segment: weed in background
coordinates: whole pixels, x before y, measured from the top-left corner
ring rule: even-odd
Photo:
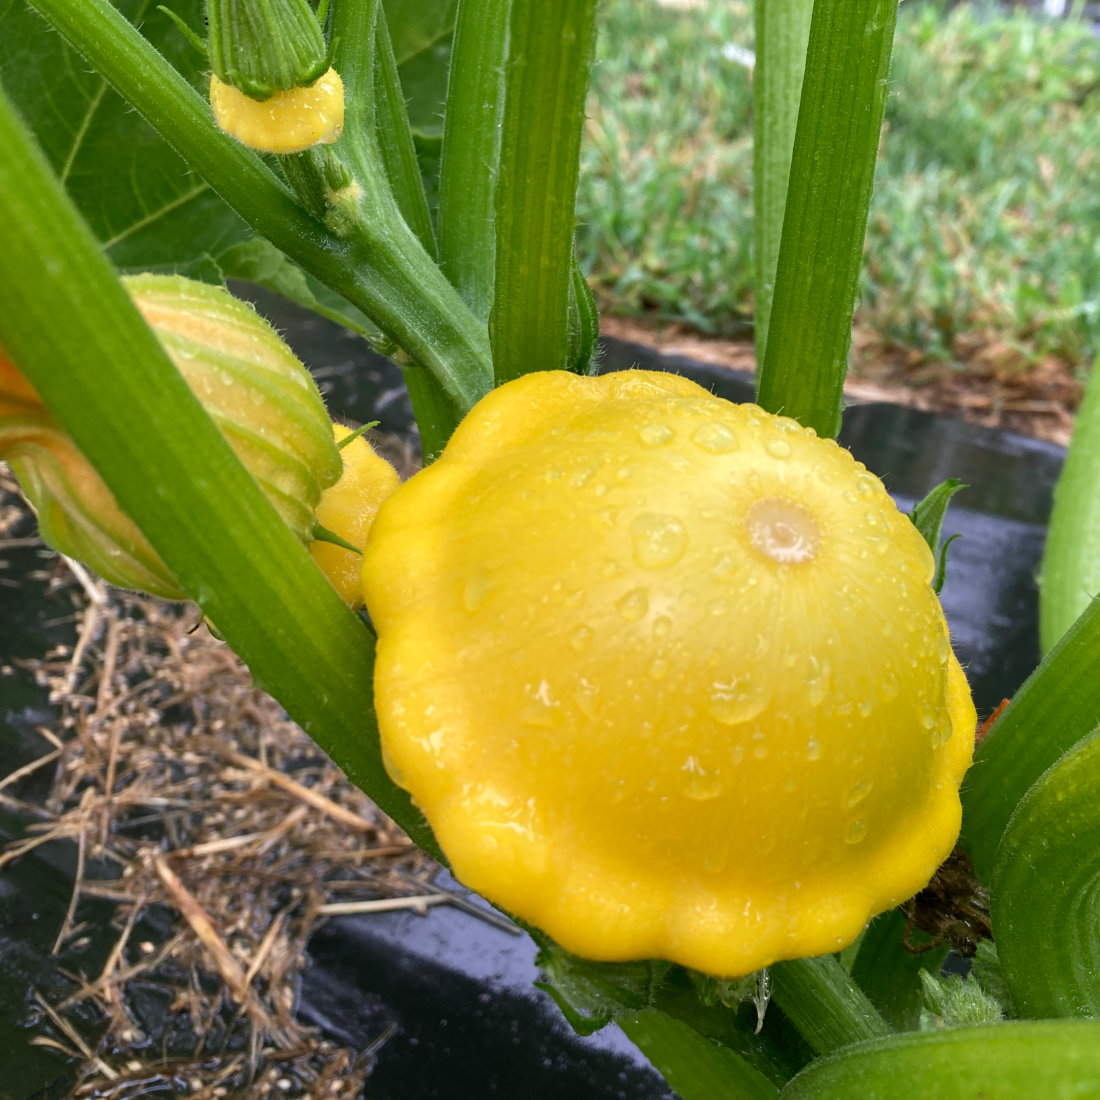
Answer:
[[[651,3],[611,0],[604,9],[604,32],[599,41],[578,199],[578,245],[581,261],[610,312],[646,315],[661,321],[683,321],[705,332],[727,335],[747,331],[752,309],[752,98],[750,73],[722,51],[731,44],[751,45],[751,10],[743,0],[684,10],[668,9]]]
[[[1075,369],[1093,359],[1100,336],[1100,92],[1100,42],[1085,25],[1071,21],[1039,22],[1025,14],[963,4],[945,13],[936,4],[906,4],[899,19],[886,133],[868,229],[866,266],[856,324],[883,345],[913,350],[916,358],[971,363],[1001,373],[1032,367],[1051,355]],[[711,3],[685,12],[626,0],[607,0],[607,25],[596,69],[578,208],[580,257],[608,311],[685,323],[710,334],[733,335],[747,331],[752,314],[752,74],[732,47],[752,47],[752,17],[748,3]]]

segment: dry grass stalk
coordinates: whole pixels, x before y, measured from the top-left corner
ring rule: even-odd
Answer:
[[[43,1032],[36,1041],[67,1052],[82,1065],[72,1100],[90,1097],[125,1100],[171,1082],[177,1096],[352,1098],[361,1094],[372,1053],[340,1049],[311,1035],[294,1015],[294,981],[306,964],[305,945],[318,922],[346,907],[386,908],[397,898],[422,911],[446,898],[427,884],[434,867],[315,747],[273,701],[256,688],[235,655],[195,625],[196,611],[119,592],[56,559],[36,581],[67,591],[79,608],[71,646],[24,659],[61,713],[56,728],[43,732],[45,752],[0,780],[0,801],[28,812],[26,835],[0,854],[0,868],[52,841],[73,845],[78,858],[70,908],[58,933],[57,952],[109,930],[114,939],[93,974],[72,973],[69,989],[43,1000]],[[80,921],[85,905],[106,899],[115,906],[112,929],[88,929]],[[0,483],[0,551],[23,513]],[[53,784],[43,802],[29,803],[19,795],[46,768],[54,768]],[[155,987],[164,1003],[159,1020],[133,992]],[[98,1008],[100,1024],[88,1029],[88,1006]],[[78,955],[64,959],[70,970],[82,964]],[[164,913],[175,915],[166,932]]]

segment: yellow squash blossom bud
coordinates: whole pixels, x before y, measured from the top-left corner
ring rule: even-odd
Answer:
[[[136,305],[191,388],[289,527],[305,542],[312,538],[314,510],[324,489],[340,477],[341,461],[324,403],[308,370],[269,324],[253,308],[224,289],[181,277],[144,274],[122,279]]]
[[[286,523],[305,542],[312,538],[315,510],[323,490],[340,477],[341,461],[322,399],[308,371],[256,310],[225,290],[176,276],[139,275],[123,280],[135,303],[186,381]],[[14,367],[0,360],[0,459],[7,459],[37,512],[43,539],[57,550],[86,563],[112,583],[175,599],[186,598],[176,581],[133,522],[120,511],[110,491]]]
[[[382,502],[395,491],[401,480],[392,465],[375,452],[367,440],[360,435],[342,448],[343,472],[336,483],[324,491],[316,511],[316,522],[358,549],[365,545],[370,526]],[[310,553],[345,602],[354,610],[363,605],[361,582],[361,555],[329,542],[318,540],[310,544]],[[351,429],[334,423],[333,430],[337,443],[351,434]]]
[[[218,127],[256,151],[280,154],[298,153],[319,144],[333,144],[342,134],[344,118],[344,88],[339,74],[332,67],[314,83],[277,92],[265,100],[255,100],[215,76],[211,78],[210,101]]]
[[[787,419],[718,399],[690,381],[668,374],[629,371],[592,379],[558,371],[527,375],[487,395],[462,423],[440,459],[399,488],[379,510],[362,563],[365,601],[378,632],[376,703],[385,756],[394,779],[413,794],[462,882],[552,935],[567,950],[599,961],[663,957],[716,976],[742,976],[780,959],[830,953],[853,940],[870,917],[917,893],[955,844],[961,817],[958,787],[972,756],[975,712],[933,588],[933,556],[875,478],[845,450]]]

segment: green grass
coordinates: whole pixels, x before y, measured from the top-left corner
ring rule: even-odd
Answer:
[[[707,332],[744,331],[752,308],[752,83],[745,68],[722,57],[722,47],[731,40],[751,45],[751,12],[745,0],[715,0],[708,11],[665,10],[652,0],[607,0],[603,8],[578,199],[580,259],[605,303],[615,312],[644,313],[657,319],[685,321]]]
[[[1075,368],[1092,361],[1100,335],[1100,41],[1079,23],[1039,23],[1026,16],[964,5],[944,14],[935,4],[910,1],[901,7],[883,147],[868,232],[865,272],[856,322],[887,345],[916,350],[928,358],[952,362],[978,355],[1001,369],[1024,367],[1052,354]],[[701,10],[667,10],[652,0],[606,0],[578,204],[580,257],[608,311],[690,324],[708,334],[745,334],[752,315],[752,82],[750,71],[722,53],[727,43],[752,47],[751,7],[740,0],[713,0]]]

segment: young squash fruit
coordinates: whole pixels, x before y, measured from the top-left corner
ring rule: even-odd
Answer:
[[[210,103],[218,127],[256,151],[280,154],[300,153],[318,144],[332,144],[341,136],[344,119],[344,89],[341,77],[328,63],[329,50],[319,19],[308,0],[206,0],[206,14],[208,26],[207,49],[211,66]]]
[[[777,960],[830,953],[852,941],[870,918],[919,891],[954,845],[960,826],[959,784],[972,757],[975,711],[935,593],[930,549],[878,480],[835,443],[751,405],[735,406],[674,375],[630,370],[593,379],[560,372],[529,374],[487,395],[461,424],[440,459],[399,488],[382,506],[369,535],[362,565],[365,602],[377,630],[376,705],[387,767],[424,812],[462,882],[550,934],[567,950],[598,961],[661,957],[723,978],[747,974]]]
[[[316,510],[316,522],[354,547],[362,548],[365,544],[370,527],[381,503],[400,485],[400,479],[394,467],[373,450],[369,442],[361,434],[341,448],[343,470],[338,481],[324,491]],[[327,541],[318,539],[310,543],[310,552],[341,597],[353,610],[362,607],[361,554]],[[349,436],[352,430],[343,425],[333,423],[334,439],[338,444]]]
[[[318,144],[334,144],[342,134],[344,121],[344,90],[342,81],[335,69],[330,68],[311,84],[279,91],[262,100],[253,99],[232,85],[223,82],[215,75],[211,77],[210,102],[218,126],[246,146],[261,152],[288,154],[302,152]]]

